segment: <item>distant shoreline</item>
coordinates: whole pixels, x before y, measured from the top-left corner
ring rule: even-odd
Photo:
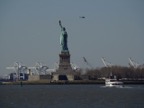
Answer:
[[[63,85],[64,84],[69,85],[76,84],[74,85],[81,84],[105,84],[105,81],[103,80],[91,80],[85,81],[81,80],[71,81],[62,81],[52,82],[49,80],[40,80],[38,81],[22,81],[8,82],[0,82],[0,85]],[[127,80],[123,81],[124,83],[125,84],[144,84],[144,80]]]

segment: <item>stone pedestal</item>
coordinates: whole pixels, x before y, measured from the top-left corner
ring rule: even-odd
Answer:
[[[59,54],[59,69],[57,71],[61,73],[62,72],[63,73],[67,73],[68,71],[72,71],[72,68],[70,62],[70,56],[69,52],[61,52],[63,53]]]
[[[53,81],[63,80],[67,80],[71,81],[74,80],[74,71],[72,69],[70,62],[70,56],[69,52],[61,52],[61,54],[59,54],[59,67],[55,73],[53,73]]]

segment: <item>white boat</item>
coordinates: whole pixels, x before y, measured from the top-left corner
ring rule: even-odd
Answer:
[[[117,79],[111,79],[107,78],[109,79],[105,79],[105,86],[108,87],[123,87],[124,86],[122,81],[118,81]]]

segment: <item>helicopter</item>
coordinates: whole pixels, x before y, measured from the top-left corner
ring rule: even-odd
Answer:
[[[84,16],[80,16],[78,17],[84,19],[86,17]]]

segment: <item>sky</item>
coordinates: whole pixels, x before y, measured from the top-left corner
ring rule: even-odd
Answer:
[[[71,62],[82,68],[86,67],[82,57],[85,57],[90,64],[95,68],[104,66],[100,58],[105,57],[107,61],[108,61],[115,65],[128,66],[128,58],[131,57],[140,64],[144,64],[144,52],[143,48],[144,44],[144,0],[0,0],[0,75],[11,73],[11,70],[6,70],[6,67],[13,66],[14,62],[18,61],[29,67],[34,66],[36,62],[41,62],[46,65],[50,68],[54,68],[54,63],[59,62],[60,44],[59,40],[61,31],[58,22],[60,20],[62,21],[62,25],[66,28],[68,35],[68,46],[71,56]],[[85,19],[79,18],[81,16],[85,16]]]

